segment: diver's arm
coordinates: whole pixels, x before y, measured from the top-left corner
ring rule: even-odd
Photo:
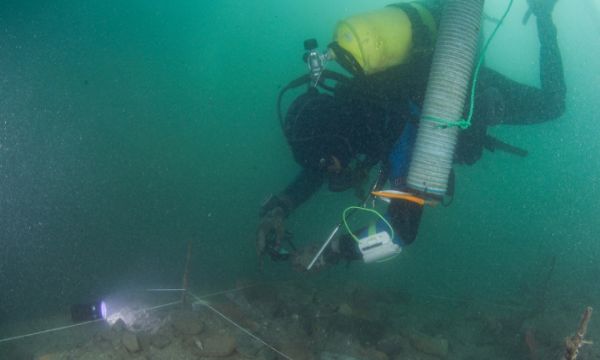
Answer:
[[[532,124],[544,122],[559,117],[564,113],[565,107],[566,88],[565,84],[561,54],[558,45],[556,28],[553,22],[551,13],[537,14],[537,25],[540,44],[540,72],[541,88],[524,85],[509,79],[495,71],[490,69],[482,69],[480,76],[480,82],[482,86],[478,86],[478,95],[482,95],[489,87],[493,87],[499,92],[503,109],[499,111],[493,111],[493,116],[489,116],[490,110],[481,109],[486,125],[509,124],[515,125],[522,124]],[[479,105],[485,108],[485,103]]]
[[[260,221],[257,229],[256,248],[260,259],[265,254],[275,261],[280,261],[289,260],[291,253],[283,244],[287,239],[293,249],[293,245],[290,241],[291,234],[286,230],[285,223],[285,219],[293,210],[317,191],[323,181],[323,176],[321,173],[304,169],[284,191],[277,195],[270,196],[261,206],[259,211]]]
[[[315,193],[321,186],[324,180],[324,176],[321,171],[302,169],[300,173],[296,177],[286,188],[283,193],[290,201],[290,209],[287,210],[290,212],[303,203]]]
[[[287,187],[282,192],[275,196],[272,196],[260,209],[261,216],[276,207],[281,207],[283,210],[286,217],[296,208],[304,202],[318,190],[322,184],[324,179],[322,172],[305,169],[302,169],[301,171]]]

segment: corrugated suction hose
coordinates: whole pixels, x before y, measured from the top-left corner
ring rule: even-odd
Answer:
[[[446,192],[458,136],[458,132],[471,82],[471,77],[477,52],[484,0],[448,0],[443,11],[422,112],[416,141],[409,170],[407,182],[409,188],[433,197],[442,197]]]

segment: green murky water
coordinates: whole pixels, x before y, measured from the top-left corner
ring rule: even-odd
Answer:
[[[29,319],[60,311],[71,303],[126,287],[179,285],[187,241],[193,240],[192,282],[210,289],[230,286],[237,279],[259,276],[253,247],[258,205],[267,194],[281,190],[297,171],[275,117],[275,98],[280,86],[306,70],[301,60],[302,40],[313,36],[326,45],[337,19],[388,3],[383,1],[354,1],[167,2],[153,1],[59,1],[55,2],[3,1],[0,5],[0,321],[12,318]],[[484,301],[530,301],[523,289],[538,286],[552,261],[556,261],[547,295],[551,302],[570,304],[574,315],[585,305],[600,305],[599,264],[600,199],[600,94],[600,46],[596,17],[600,2],[559,1],[555,13],[568,87],[567,112],[558,120],[535,126],[494,128],[491,133],[530,152],[526,159],[488,151],[475,166],[457,168],[457,194],[452,207],[427,209],[417,242],[395,261],[379,265],[335,269],[322,276],[399,287],[423,296],[469,297]],[[537,45],[534,21],[523,27],[524,1],[518,1],[490,50],[487,64],[522,82],[538,84]],[[300,245],[324,240],[344,207],[355,202],[351,194],[337,195],[321,191],[288,221]],[[287,266],[267,265],[265,279],[295,276]],[[499,17],[506,4],[487,2],[486,13]]]

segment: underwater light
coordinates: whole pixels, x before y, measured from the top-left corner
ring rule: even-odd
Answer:
[[[93,303],[75,304],[71,306],[71,317],[74,322],[90,321],[107,318],[107,307],[105,301],[98,301]]]

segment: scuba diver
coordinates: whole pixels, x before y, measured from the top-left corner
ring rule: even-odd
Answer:
[[[261,259],[266,255],[275,261],[290,261],[299,268],[315,269],[344,260],[377,261],[394,256],[416,239],[425,202],[410,196],[391,197],[385,215],[369,227],[337,236],[341,222],[318,253],[314,247],[298,250],[292,245],[291,234],[285,229],[285,219],[326,182],[330,191],[339,192],[354,188],[364,205],[370,197],[363,193],[362,188],[374,166],[380,164],[379,175],[370,190],[379,191],[387,181],[392,191],[401,192],[406,188],[408,172],[424,100],[440,16],[444,5],[438,1],[417,1],[390,5],[380,10],[351,17],[338,23],[327,52],[319,53],[315,39],[305,41],[305,58],[310,72],[281,89],[277,106],[282,128],[295,160],[301,167],[300,173],[282,192],[271,196],[261,205],[257,239],[257,252]],[[566,91],[561,57],[552,13],[556,0],[528,0],[531,15],[535,16],[540,46],[540,74],[541,84],[539,88],[518,83],[489,68],[482,66],[476,85],[472,126],[460,131],[454,154],[454,164],[472,165],[481,157],[484,149],[506,151],[519,156],[527,156],[526,151],[507,144],[487,134],[487,127],[504,124],[516,125],[540,123],[557,118],[564,113]],[[283,117],[281,109],[282,96],[285,92],[306,84],[308,90],[293,101]],[[325,69],[326,63],[333,59],[350,73],[350,77]],[[451,172],[448,196],[452,196],[453,176]],[[325,84],[328,79],[335,85]]]

